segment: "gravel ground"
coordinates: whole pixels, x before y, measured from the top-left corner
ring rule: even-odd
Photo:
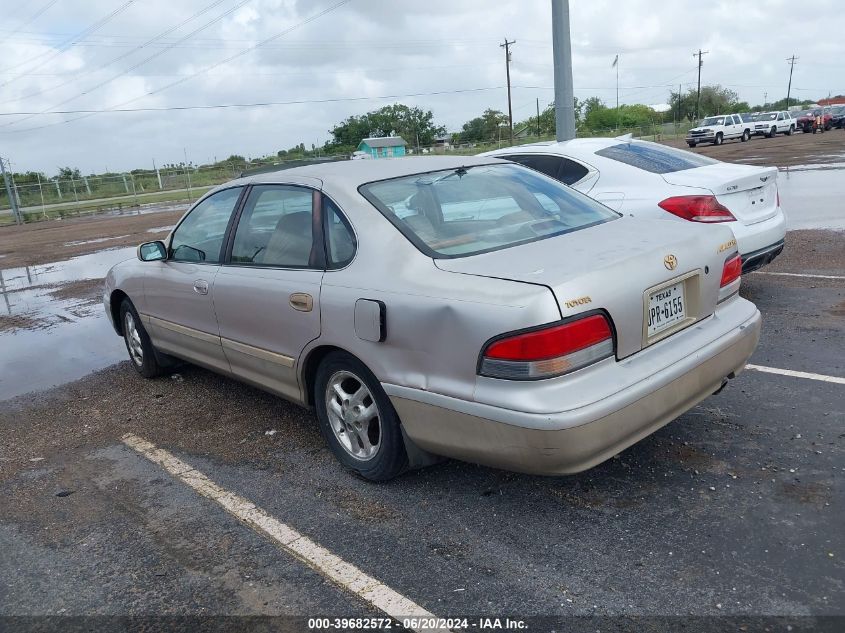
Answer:
[[[15,226],[0,227],[0,267],[7,268],[44,264],[99,251],[105,248],[135,246],[139,243],[164,238],[170,229],[153,232],[149,229],[173,226],[185,211],[181,210],[156,212],[138,215],[104,216],[47,221]]]
[[[804,165],[822,165],[834,162],[845,162],[845,130],[834,129],[822,134],[808,134],[798,133],[791,136],[780,135],[770,139],[762,136],[756,136],[744,143],[738,140],[725,141],[721,146],[701,145],[690,149],[682,138],[664,141],[667,145],[706,155],[722,161],[784,167]]]

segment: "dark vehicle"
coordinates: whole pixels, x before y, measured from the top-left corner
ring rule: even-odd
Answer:
[[[829,111],[831,116],[831,127],[845,129],[845,104],[838,104],[830,107]]]
[[[832,116],[829,109],[816,108],[800,112],[796,117],[798,128],[805,133],[814,132],[823,132],[831,129],[832,125]]]

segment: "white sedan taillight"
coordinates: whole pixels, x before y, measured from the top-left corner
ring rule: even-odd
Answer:
[[[579,369],[613,355],[615,351],[613,332],[608,318],[601,312],[562,323],[544,326],[527,331],[505,334],[489,342],[483,350],[479,366],[479,374],[490,377],[515,380],[529,380],[556,377]]]
[[[735,221],[736,219],[729,209],[720,203],[714,195],[689,195],[687,196],[676,196],[665,199],[658,203],[658,206],[676,216],[690,221],[706,223],[711,223]]]
[[[742,261],[739,252],[727,258],[724,264],[719,290],[718,301],[720,303],[738,293],[741,281]]]

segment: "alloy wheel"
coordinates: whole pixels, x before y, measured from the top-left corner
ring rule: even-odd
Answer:
[[[325,394],[326,409],[331,429],[343,449],[357,460],[367,461],[375,457],[379,450],[381,438],[381,427],[378,407],[370,391],[361,379],[350,371],[336,371],[328,381]]]

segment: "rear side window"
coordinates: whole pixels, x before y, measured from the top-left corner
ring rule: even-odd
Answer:
[[[651,173],[662,174],[686,170],[714,164],[720,162],[701,155],[651,143],[632,141],[612,146],[596,151],[596,155],[623,163]]]
[[[312,190],[301,187],[282,185],[258,185],[253,187],[248,197],[236,230],[231,257],[232,264],[268,267],[303,268],[309,267],[312,261],[313,244],[312,221]]]
[[[546,155],[527,154],[525,155],[516,155],[504,156],[509,160],[522,164],[535,170],[557,179],[566,184],[570,185],[577,182],[586,176],[589,170],[583,165],[572,160],[558,156]]]
[[[353,259],[356,248],[356,240],[351,227],[336,205],[324,195],[323,202],[325,229],[325,239],[329,268],[340,268],[346,265]]]

